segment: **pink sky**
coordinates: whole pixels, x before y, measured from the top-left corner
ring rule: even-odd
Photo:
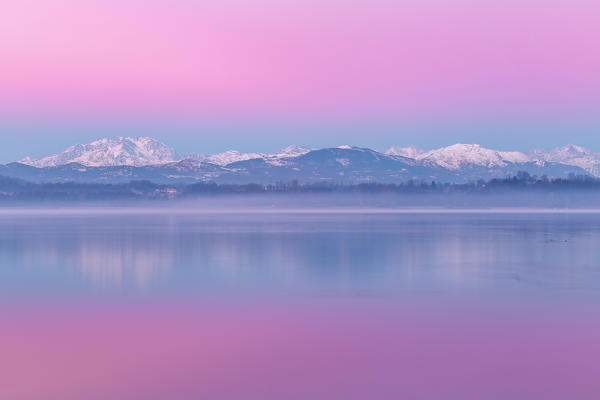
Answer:
[[[593,1],[387,1],[252,1],[238,0],[216,1],[168,0],[130,1],[21,0],[4,2],[0,7],[0,111],[20,114],[83,115],[140,115],[191,116],[201,118],[208,115],[369,114],[397,115],[435,112],[458,113],[466,109],[507,109],[517,113],[566,113],[576,110],[593,110],[600,100],[600,7]]]

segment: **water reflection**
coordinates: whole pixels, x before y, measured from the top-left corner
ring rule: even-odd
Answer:
[[[565,399],[590,400],[598,398],[597,362],[600,357],[597,297],[600,289],[600,215],[529,215],[265,214],[116,214],[107,213],[0,215],[0,398],[41,400],[168,399],[356,399]]]
[[[77,219],[59,220],[52,218],[37,222],[12,220],[4,222],[3,226],[10,228],[1,235],[0,248],[3,268],[17,269],[24,274],[35,274],[39,272],[57,277],[63,276],[68,277],[80,276],[83,285],[88,281],[99,287],[116,287],[135,286],[141,288],[147,287],[152,281],[167,273],[173,265],[173,245],[169,236],[150,231],[139,231],[130,225],[118,226],[113,225],[114,221],[100,221],[92,219]]]
[[[47,215],[34,217],[0,217],[0,285],[24,292],[40,290],[84,293],[89,290],[156,293],[220,294],[275,293],[285,294],[384,295],[409,292],[427,293],[476,291],[506,293],[516,291],[553,293],[591,291],[600,288],[600,215],[590,215],[310,215],[265,214],[261,215],[99,215],[90,214],[74,216]]]

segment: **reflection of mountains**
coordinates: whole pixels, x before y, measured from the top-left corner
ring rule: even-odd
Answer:
[[[498,216],[484,222],[470,217],[430,216],[349,215],[326,217],[271,215],[185,215],[173,216],[157,215],[61,218],[43,218],[39,221],[0,221],[0,262],[16,265],[21,274],[49,277],[48,286],[71,278],[89,280],[96,286],[137,289],[150,287],[185,293],[216,293],[253,291],[257,293],[322,291],[326,293],[375,293],[483,286],[514,283],[511,277],[518,275],[520,281],[553,283],[564,281],[566,271],[559,265],[567,265],[574,254],[588,255],[578,263],[585,268],[590,262],[591,241],[579,241],[582,248],[574,252],[565,252],[562,246],[547,246],[545,233],[549,230],[543,218],[533,220],[524,225]],[[557,219],[550,231],[561,232],[561,220]],[[579,243],[569,239],[570,250]],[[506,277],[497,281],[489,277]]]
[[[26,267],[51,268],[69,273],[76,271],[97,286],[146,288],[152,284],[175,285],[175,289],[210,290],[226,289],[289,290],[324,289],[337,291],[364,290],[402,285],[425,279],[453,279],[446,275],[460,273],[455,269],[438,268],[443,261],[434,259],[434,255],[445,254],[445,262],[460,265],[459,243],[440,232],[426,234],[427,240],[434,249],[422,245],[424,238],[410,231],[389,231],[390,226],[382,219],[348,221],[281,217],[254,217],[249,220],[219,221],[210,217],[180,217],[163,221],[158,217],[137,217],[120,224],[111,217],[104,221],[49,220],[45,228],[30,227],[12,237],[11,249],[24,249],[15,253],[25,258],[22,262]],[[372,223],[377,230],[371,232]]]
[[[147,287],[154,279],[172,268],[173,264],[173,252],[168,237],[154,237],[138,233],[136,238],[132,232],[126,232],[96,235],[83,232],[76,234],[59,232],[50,234],[19,235],[16,240],[23,240],[22,247],[23,264],[27,267],[50,268],[61,270],[68,273],[77,272],[97,286],[134,286],[140,288]]]
[[[99,287],[144,288],[157,284],[177,290],[184,289],[195,291],[230,289],[277,291],[323,289],[336,291],[393,290],[403,286],[461,279],[462,253],[475,257],[480,253],[472,241],[458,240],[467,232],[450,232],[445,229],[421,230],[423,225],[400,227],[385,221],[387,217],[319,218],[272,216],[239,216],[232,220],[227,217],[195,216],[159,216],[116,217],[48,218],[35,225],[17,223],[17,231],[2,233],[1,252],[24,258],[17,261],[27,268],[52,269],[60,274],[77,274]]]
[[[108,284],[121,286],[131,281],[138,287],[146,287],[151,283],[152,279],[171,268],[173,264],[173,256],[170,246],[165,246],[164,241],[149,242],[142,244],[136,241],[129,241],[125,243],[117,243],[108,241],[104,243],[88,239],[83,242],[79,252],[74,259],[79,265],[83,275],[90,278],[95,284],[104,285]]]
[[[46,271],[61,279],[75,274],[101,287],[144,288],[155,285],[177,290],[191,290],[196,292],[227,290],[290,291],[320,289],[339,291],[360,290],[412,280],[413,266],[424,262],[423,255],[407,249],[416,244],[396,232],[369,232],[369,226],[361,227],[363,223],[379,225],[376,221],[342,221],[338,219],[274,216],[235,217],[185,216],[172,217],[158,216],[109,217],[45,218],[37,223],[14,222],[15,230],[0,231],[0,253],[16,256],[16,264],[30,270]]]

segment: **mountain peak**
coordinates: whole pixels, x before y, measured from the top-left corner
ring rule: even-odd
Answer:
[[[307,153],[312,150],[311,149],[307,147],[295,145],[296,144],[292,144],[292,145],[286,147],[280,150],[278,154],[280,156],[297,156],[302,155]]]
[[[572,144],[568,144],[568,145],[554,149],[553,151],[554,153],[558,153],[581,154],[592,154],[592,152],[584,147]]]
[[[458,143],[446,147],[425,151],[414,146],[404,147],[392,147],[383,154],[370,149],[345,145],[334,148],[322,149],[313,156],[318,159],[335,155],[336,165],[346,162],[355,157],[350,166],[362,162],[400,162],[413,166],[449,170],[453,173],[480,173],[484,167],[497,172],[504,168],[512,171],[518,168],[555,168],[550,164],[576,167],[596,176],[600,176],[600,155],[580,146],[571,144],[548,151],[537,149],[526,154],[514,151],[500,151],[486,148],[478,144]],[[223,167],[236,162],[257,159],[261,159],[270,166],[289,167],[307,158],[296,158],[315,150],[303,146],[291,145],[282,149],[277,153],[243,153],[236,150],[231,150],[216,154],[192,154],[182,157],[169,147],[157,140],[149,137],[117,137],[100,139],[86,144],[76,144],[57,154],[38,159],[24,158],[19,163],[41,168],[62,166],[68,164],[90,167],[122,166],[139,167],[151,165],[165,165],[185,159],[195,166],[211,169]]]
[[[519,152],[508,152],[489,149],[477,144],[468,144],[458,143],[453,145],[430,151],[420,155],[418,159],[441,166],[448,169],[455,170],[467,165],[481,166],[490,168],[495,167],[503,167],[511,163],[525,163],[530,161],[529,157],[523,153]]]
[[[85,144],[77,144],[70,147],[60,153],[35,160],[27,157],[19,161],[20,163],[42,168],[75,163],[87,166],[115,166],[119,165],[132,166],[139,166],[168,163],[180,159],[176,152],[162,143],[152,138],[146,137],[117,137],[113,139],[104,138]]]
[[[570,144],[565,146],[556,148],[548,152],[541,150],[534,150],[531,154],[534,159],[539,162],[552,162],[569,165],[577,166],[596,176],[600,176],[600,154],[595,153],[584,147],[572,144]]]
[[[394,146],[390,148],[384,153],[387,155],[399,156],[403,157],[412,158],[414,159],[427,152],[415,146],[402,147]]]
[[[509,151],[499,151],[486,148],[478,144],[457,143],[446,147],[428,151],[421,150],[413,146],[407,147],[392,147],[386,151],[386,155],[401,156],[423,161],[431,165],[435,165],[452,170],[457,170],[465,166],[478,166],[491,168],[504,167],[510,164],[521,164],[531,162],[541,165],[547,162],[566,165],[576,166],[596,176],[600,176],[600,154],[591,151],[581,146],[571,144],[548,151],[541,149],[535,149],[526,154],[521,152]]]

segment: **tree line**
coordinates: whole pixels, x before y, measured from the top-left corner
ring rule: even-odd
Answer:
[[[410,180],[394,183],[385,183],[369,182],[354,184],[342,184],[334,182],[302,183],[295,181],[262,185],[257,183],[235,184],[204,182],[189,184],[159,184],[148,181],[134,181],[122,184],[84,183],[67,182],[55,183],[34,183],[14,178],[0,177],[0,199],[27,200],[107,200],[188,198],[198,196],[260,194],[320,194],[329,193],[352,194],[460,194],[477,194],[521,192],[557,192],[600,191],[600,179],[587,175],[577,176],[573,175],[563,178],[550,178],[546,176],[536,177],[522,170],[513,176],[465,183],[444,183],[433,181],[424,181]]]

